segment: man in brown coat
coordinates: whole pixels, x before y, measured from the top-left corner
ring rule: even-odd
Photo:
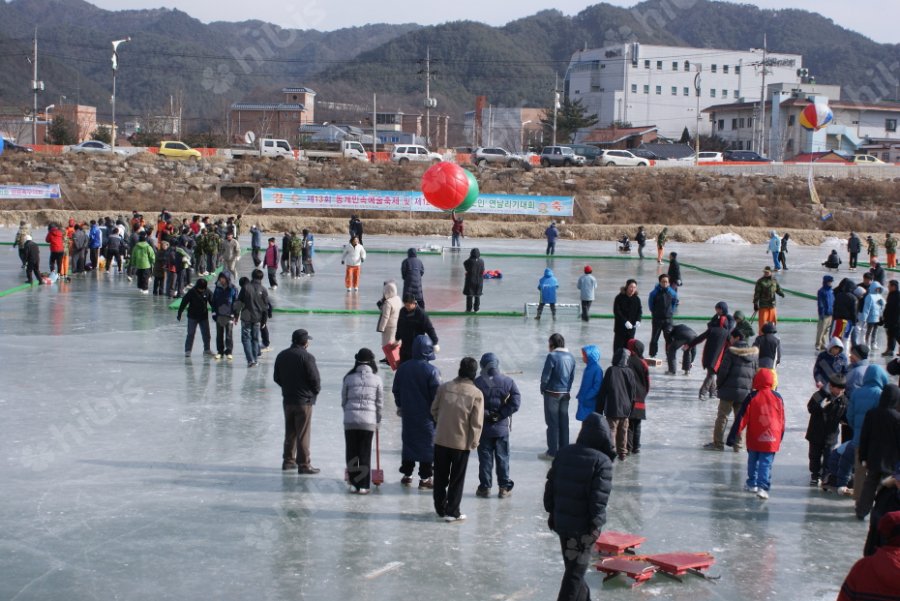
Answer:
[[[466,470],[470,451],[477,448],[482,429],[484,400],[482,393],[474,384],[478,369],[478,363],[474,358],[466,357],[461,360],[457,378],[440,386],[430,411],[436,423],[434,462],[434,483],[433,498],[437,514],[447,522],[462,521],[467,517],[460,513],[460,504],[463,492]]]

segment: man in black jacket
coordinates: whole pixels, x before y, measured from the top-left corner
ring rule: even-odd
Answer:
[[[418,305],[416,297],[411,294],[404,294],[403,299],[403,308],[400,312],[398,319],[395,340],[401,343],[399,358],[401,364],[411,358],[413,343],[416,337],[423,334],[428,336],[434,346],[434,351],[439,353],[438,338],[430,319],[422,307]]]
[[[401,275],[403,282],[403,289],[402,294],[404,297],[408,294],[413,295],[416,299],[419,306],[423,309],[425,308],[424,294],[422,283],[422,278],[424,274],[424,266],[421,260],[417,256],[417,252],[415,248],[409,248],[407,252],[407,258],[401,263]]]
[[[606,521],[606,508],[612,488],[612,460],[616,457],[607,424],[600,414],[594,413],[586,417],[576,442],[559,450],[548,473],[544,494],[544,508],[549,514],[548,525],[559,537],[565,570],[557,600],[586,600],[590,598],[590,591],[584,580],[590,561],[592,547]]]
[[[848,239],[847,246],[849,257],[849,267],[851,271],[855,271],[857,267],[858,256],[861,250],[861,241],[855,233],[851,231]]]
[[[714,424],[713,441],[704,445],[704,449],[712,451],[724,451],[725,447],[726,426],[730,415],[736,417],[746,397],[752,390],[752,381],[758,368],[759,348],[749,346],[743,332],[735,328],[730,335],[730,344],[725,352],[716,375],[716,394],[719,400],[716,419]],[[736,453],[742,449],[743,436],[737,438],[733,448]]]
[[[363,224],[357,215],[352,215],[349,224],[348,231],[350,239],[356,238],[359,244],[363,245]]]
[[[38,285],[42,285],[41,275],[39,270],[40,250],[38,246],[33,240],[31,235],[26,235],[23,247],[23,260],[25,264],[27,283],[31,284],[34,283],[32,277],[34,277]]]
[[[636,385],[634,372],[629,365],[630,351],[622,347],[614,353],[611,365],[604,374],[596,402],[596,412],[601,413],[606,417],[610,431],[610,435],[614,440],[617,454],[620,461],[624,461],[629,453],[627,448],[629,420],[633,407],[636,394]]]
[[[833,323],[831,337],[836,337],[841,339],[846,342],[849,338],[852,328],[857,320],[858,312],[858,300],[854,293],[856,285],[850,278],[844,278],[839,284],[835,292],[833,308]]]
[[[274,380],[282,389],[285,430],[282,471],[297,468],[300,474],[317,474],[321,470],[312,466],[309,446],[312,415],[317,396],[321,389],[320,377],[315,358],[307,349],[311,338],[305,328],[293,331],[291,347],[278,354],[274,368]]]
[[[900,338],[900,291],[897,280],[890,280],[888,284],[888,293],[883,314],[884,325],[887,337],[887,345],[882,357],[893,357],[895,350],[895,346]]]
[[[696,332],[684,324],[678,324],[672,328],[669,337],[666,348],[667,361],[668,367],[667,375],[675,375],[676,371],[676,359],[677,351],[688,344],[688,349],[683,351],[682,360],[682,368],[685,375],[689,375],[693,363],[696,356],[696,348],[689,346],[690,344],[697,336]]]
[[[212,357],[210,331],[208,317],[208,308],[212,303],[212,295],[208,288],[208,284],[205,279],[199,278],[194,287],[185,294],[180,303],[176,320],[181,321],[183,313],[187,309],[188,318],[187,335],[185,342],[185,357],[190,357],[197,327],[199,326],[204,346],[204,355]]]

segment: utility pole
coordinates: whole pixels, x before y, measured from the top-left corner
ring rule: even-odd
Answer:
[[[424,104],[426,111],[425,117],[426,121],[426,125],[425,146],[430,149],[430,141],[431,117],[430,113],[432,109],[437,107],[437,100],[431,97],[430,88],[430,82],[432,78],[436,73],[431,70],[430,45],[426,49],[426,57],[424,61],[424,69],[418,72],[425,77],[425,97]]]
[[[700,109],[701,91],[701,75],[703,67],[702,63],[696,63],[697,73],[694,80],[694,84],[696,100],[696,118],[695,141],[695,164],[699,163],[700,145],[700,137],[701,115]]]
[[[35,26],[33,41],[33,52],[32,61],[33,70],[32,89],[33,93],[32,122],[32,144],[38,144],[37,136],[38,100],[38,93],[44,89],[44,83],[38,80],[38,53],[37,30]]]
[[[766,82],[766,77],[768,69],[767,36],[764,32],[763,56],[762,67],[762,85],[760,107],[760,117],[761,121],[760,126],[761,133],[760,150],[759,154],[766,157],[766,97],[767,93]]]
[[[116,141],[116,79],[118,68],[118,46],[132,39],[128,36],[127,38],[113,41],[112,44],[113,51],[112,60],[112,72],[113,76],[112,87],[111,105],[112,115],[111,147],[115,151]]]
[[[372,124],[372,132],[373,140],[372,144],[373,160],[373,164],[375,161],[375,154],[377,151],[377,93],[373,93],[373,101]]]
[[[560,107],[560,95],[558,87],[558,72],[555,77],[553,107],[552,146],[557,146],[557,114]]]

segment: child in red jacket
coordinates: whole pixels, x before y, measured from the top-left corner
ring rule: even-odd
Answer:
[[[776,380],[775,373],[772,369],[762,368],[757,371],[753,381],[753,391],[745,400],[728,437],[727,445],[732,447],[740,432],[747,428],[746,444],[749,452],[748,461],[748,478],[744,487],[745,491],[754,493],[761,499],[768,499],[771,480],[771,470],[775,455],[779,451],[785,430],[784,401],[780,394],[775,392]]]

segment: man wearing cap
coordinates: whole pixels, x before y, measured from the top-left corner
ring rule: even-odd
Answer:
[[[805,438],[808,442],[809,448],[809,458],[810,486],[818,486],[823,476],[823,468],[827,463],[830,454],[838,442],[838,436],[840,429],[840,423],[844,418],[847,406],[847,398],[844,393],[845,389],[845,377],[839,374],[834,373],[829,375],[828,385],[814,392],[808,402],[807,408],[810,415]]]
[[[311,338],[305,328],[293,331],[291,347],[278,354],[274,368],[274,380],[282,389],[285,432],[282,470],[288,471],[296,468],[300,474],[318,474],[320,470],[312,466],[309,447],[312,415],[317,396],[321,390],[320,377],[315,358],[307,349]]]
[[[595,299],[595,292],[598,284],[596,279],[592,274],[592,266],[585,266],[583,275],[578,278],[577,285],[580,292],[581,306],[581,319],[585,322],[589,322],[589,313],[592,303]]]
[[[40,254],[40,250],[38,246],[33,240],[30,234],[24,235],[23,250],[23,260],[25,264],[27,282],[32,285],[33,281],[32,276],[36,279],[38,285],[42,284],[39,268]]]
[[[822,281],[822,286],[817,293],[817,303],[818,319],[815,343],[815,350],[820,351],[824,350],[826,345],[832,322],[835,296],[832,287],[834,279],[832,275],[824,275]]]
[[[777,323],[776,299],[776,295],[784,298],[785,294],[778,283],[772,275],[772,270],[769,266],[765,267],[763,277],[756,281],[753,300],[754,311],[758,312],[758,335],[763,334],[763,326],[767,323]]]
[[[556,241],[559,236],[559,232],[555,223],[556,222],[551,222],[550,226],[545,230],[544,236],[547,240],[546,255],[551,255],[555,254]]]

